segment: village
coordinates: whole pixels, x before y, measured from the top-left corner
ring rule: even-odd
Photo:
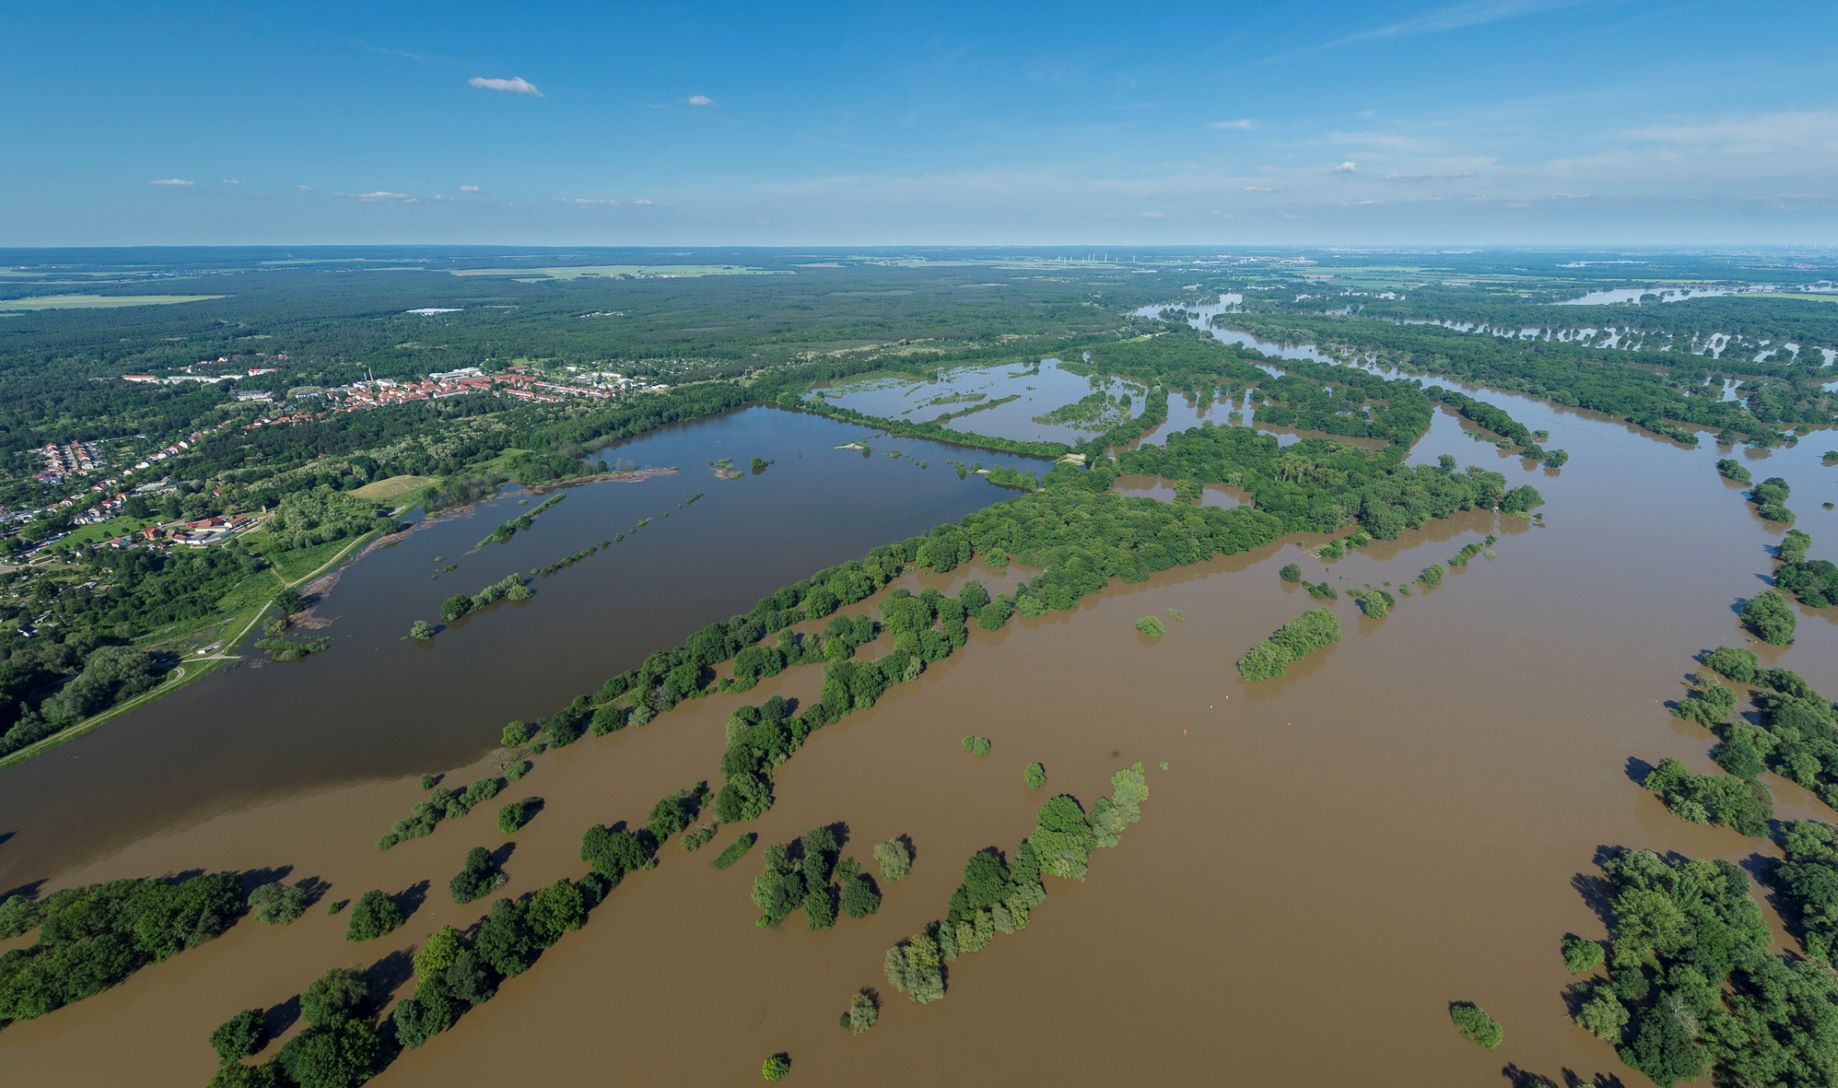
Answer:
[[[113,523],[132,499],[171,490],[171,463],[209,438],[235,430],[304,424],[344,413],[481,393],[496,393],[520,401],[550,404],[575,399],[599,401],[633,394],[667,392],[669,385],[649,384],[618,372],[569,367],[565,380],[549,376],[519,362],[502,372],[488,373],[477,365],[433,374],[417,379],[366,378],[336,387],[295,389],[272,409],[193,432],[141,456],[128,466],[44,506],[0,511],[0,524],[18,527],[47,516],[66,515],[69,526],[35,542],[23,557],[28,561],[49,556],[49,551],[85,528]],[[244,514],[152,525],[128,525],[125,531],[85,540],[87,547],[182,546],[199,547],[222,543],[256,526],[258,518]],[[140,384],[218,383],[278,373],[286,353],[257,353],[200,360],[166,376],[142,373],[121,375],[121,381]],[[46,467],[33,478],[47,485],[96,474],[108,468],[94,440],[48,443],[39,451]],[[272,390],[236,390],[238,402],[268,404],[277,398]]]

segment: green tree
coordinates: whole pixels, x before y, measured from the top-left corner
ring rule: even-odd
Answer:
[[[1477,1005],[1470,1002],[1452,1002],[1449,1007],[1449,1015],[1461,1036],[1489,1050],[1497,1049],[1503,1039],[1503,1031],[1493,1018]]]
[[[1043,787],[1046,782],[1046,774],[1044,765],[1037,761],[1029,764],[1024,768],[1023,779],[1028,789],[1033,790]]]
[[[497,819],[498,828],[502,834],[514,834],[526,824],[537,802],[537,798],[527,797],[506,804],[500,808]]]
[[[332,968],[313,981],[303,994],[300,1003],[301,1018],[311,1027],[330,1028],[360,1015],[368,999],[369,986],[362,972],[352,968]]]
[[[463,937],[455,927],[447,925],[431,934],[413,957],[413,965],[416,978],[424,983],[443,974],[466,948]]]
[[[843,1017],[843,1023],[850,1031],[852,1035],[863,1035],[878,1022],[879,1006],[878,997],[873,990],[864,988],[856,993],[852,998],[849,1008]]]
[[[877,911],[881,902],[881,894],[870,879],[861,875],[853,875],[841,883],[840,902],[842,913],[857,919],[868,917]]]
[[[246,1009],[236,1014],[213,1031],[209,1041],[221,1064],[228,1064],[257,1053],[267,1043],[267,1032],[261,1009]]]
[[[1762,641],[1772,645],[1790,645],[1794,641],[1797,619],[1793,610],[1779,592],[1770,589],[1748,599],[1741,611],[1741,620]]]
[[[1575,935],[1565,936],[1562,946],[1563,959],[1567,968],[1574,974],[1578,974],[1594,970],[1601,965],[1604,959],[1604,954],[1601,944]]]
[[[385,935],[405,922],[405,916],[399,905],[391,898],[379,890],[372,889],[363,893],[352,905],[347,927],[347,939],[353,941],[364,941]]]
[[[257,918],[266,924],[275,925],[290,924],[304,914],[310,903],[310,895],[304,888],[276,881],[259,885],[249,895],[249,906]]]
[[[461,870],[450,879],[449,890],[456,903],[464,904],[477,900],[502,885],[508,877],[495,861],[491,853],[483,847],[475,846],[468,851]]]
[[[904,840],[897,838],[878,843],[873,847],[872,854],[878,866],[882,879],[889,882],[895,882],[906,879],[910,872],[912,852]]]
[[[775,1083],[783,1080],[790,1073],[791,1063],[788,1055],[781,1052],[767,1057],[762,1064],[761,1071],[763,1077],[766,1081]]]

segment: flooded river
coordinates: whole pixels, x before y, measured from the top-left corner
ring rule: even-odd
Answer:
[[[334,645],[324,653],[297,663],[271,664],[245,645],[245,660],[0,776],[0,889],[8,889],[151,833],[280,795],[363,778],[435,771],[479,756],[508,719],[540,717],[714,620],[748,610],[760,596],[816,570],[1013,495],[973,475],[961,480],[948,460],[972,460],[1042,471],[1045,463],[918,440],[878,438],[867,451],[835,449],[867,434],[863,427],[761,406],[657,431],[602,452],[608,466],[675,467],[677,472],[636,483],[602,482],[557,491],[567,497],[506,543],[478,544],[493,528],[537,505],[511,495],[425,526],[349,565],[313,613]],[[499,602],[422,644],[403,639],[414,619],[438,620],[442,600],[557,561],[616,535],[626,538],[551,576],[535,578],[528,602]],[[741,477],[717,479],[713,463],[727,458]],[[756,456],[773,463],[757,475],[749,467]]]
[[[1410,460],[1450,453],[1544,492],[1544,525],[1471,513],[1325,563],[1292,542],[1113,588],[1073,612],[1014,622],[819,736],[777,773],[777,805],[755,826],[766,843],[843,820],[858,859],[878,840],[907,833],[918,850],[912,879],[888,886],[880,913],[813,935],[794,917],[778,930],[757,929],[748,895],[760,850],[724,873],[688,854],[675,845],[498,997],[380,1075],[376,1084],[482,1086],[596,1076],[624,1084],[751,1084],[765,1054],[789,1051],[796,1084],[1502,1084],[1505,1065],[1550,1077],[1638,1076],[1566,1017],[1560,937],[1603,931],[1572,883],[1604,846],[1624,845],[1743,860],[1770,846],[1675,818],[1631,780],[1666,755],[1708,770],[1709,736],[1665,711],[1701,648],[1746,643],[1733,607],[1763,587],[1782,528],[1764,523],[1715,471],[1715,445],[1688,450],[1606,419],[1499,393],[1478,393],[1572,455],[1561,471],[1525,466],[1440,412]],[[13,1083],[202,1085],[214,1066],[205,1036],[236,1009],[281,1005],[329,965],[374,962],[482,909],[454,906],[442,887],[469,846],[502,842],[486,810],[382,855],[370,843],[419,796],[411,773],[472,757],[499,720],[550,710],[646,649],[749,602],[764,586],[732,584],[691,617],[643,605],[643,579],[601,585],[642,546],[661,550],[649,574],[715,597],[730,565],[781,581],[990,500],[929,451],[930,466],[830,450],[856,432],[773,412],[774,446],[742,414],[653,436],[660,448],[616,455],[681,469],[676,477],[574,493],[498,556],[462,556],[460,572],[428,582],[433,554],[459,555],[515,505],[430,529],[353,567],[330,600],[340,625],[399,593],[384,632],[334,648],[322,667],[366,653],[404,669],[439,655],[467,655],[464,666],[334,690],[302,668],[298,688],[261,688],[277,666],[211,681],[255,705],[165,701],[159,726],[131,718],[82,743],[58,756],[4,776],[4,883],[47,876],[51,886],[182,869],[289,867],[331,881],[335,896],[435,884],[407,926],[384,940],[353,946],[320,907],[286,930],[251,922],[80,1005],[0,1031],[0,1059]],[[1029,760],[1045,763],[1051,788],[1094,801],[1118,765],[1143,760],[1153,793],[1120,847],[1095,856],[1087,883],[1054,882],[1027,930],[952,966],[945,1000],[920,1009],[884,986],[881,952],[943,911],[965,858],[988,844],[1013,849],[1041,799],[1020,780]],[[547,755],[514,791],[546,799],[509,858],[509,895],[575,873],[586,824],[639,819],[662,793],[718,774],[724,720],[741,701],[817,695],[819,674],[800,668],[747,695],[697,699],[643,727]],[[1275,575],[1284,562],[1340,587],[1401,582],[1492,532],[1493,552],[1374,622],[1337,602],[1348,637],[1271,683],[1242,684],[1232,660],[1312,601]],[[427,652],[390,640],[443,596],[561,554],[700,491],[709,496],[575,568],[537,583],[537,599],[440,636]],[[1829,431],[1770,454],[1736,453],[1758,476],[1784,476],[1816,557],[1838,558],[1838,470],[1819,466]],[[1838,614],[1801,609],[1798,644],[1761,654],[1838,693]],[[253,793],[215,784],[216,749],[249,746],[322,769]],[[1504,1025],[1505,1045],[1490,1054],[1457,1037],[1444,1011],[1451,1000],[1479,1001]],[[835,1020],[859,986],[883,991],[881,1025],[854,1039]],[[1767,776],[1781,818],[1833,815],[1792,785]],[[717,482],[707,460],[775,458],[764,476]],[[120,800],[141,814],[114,834],[93,833],[87,813]],[[397,732],[452,739],[360,765],[349,749],[392,750]],[[895,507],[855,536],[840,503]],[[155,768],[217,791],[203,804],[161,784]],[[696,517],[721,518],[729,549],[687,531]],[[925,580],[951,591],[969,577],[1013,581],[971,568]],[[1166,619],[1165,637],[1147,641],[1132,624],[1149,613]],[[972,732],[995,742],[980,761],[957,747]],[[66,851],[41,807],[74,824]],[[716,501],[750,504],[736,521]],[[846,467],[876,482],[848,488]]]

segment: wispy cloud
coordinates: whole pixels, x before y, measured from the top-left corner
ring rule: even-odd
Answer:
[[[536,86],[520,76],[507,78],[475,76],[467,80],[470,86],[476,88],[537,97],[543,97],[542,93]]]
[[[312,192],[315,190],[313,186],[305,184],[299,184],[295,186],[296,191],[301,192]]]
[[[477,67],[481,65],[441,55],[380,45],[363,39],[353,38],[348,43],[352,48],[380,55],[400,58],[423,64],[433,63],[469,67]]]
[[[169,178],[149,179],[147,184],[160,187],[191,187],[195,184],[192,180],[174,177]]]
[[[634,200],[633,203],[638,206],[652,206],[655,202],[647,198],[640,197]]]
[[[711,97],[700,94],[696,94],[687,97],[684,101],[687,105],[698,107],[711,107],[717,104]]]
[[[1625,135],[1638,141],[1706,147],[1719,147],[1727,152],[1741,154],[1765,154],[1810,146],[1828,146],[1838,142],[1838,111],[1804,111],[1771,113],[1697,123],[1649,125],[1631,130]]]
[[[1478,176],[1473,172],[1452,172],[1450,173],[1390,174],[1381,176],[1378,180],[1385,182],[1400,183],[1417,183],[1471,179]]]
[[[1257,122],[1248,118],[1221,120],[1213,122],[1211,127],[1217,130],[1236,131],[1252,131],[1258,128]]]
[[[412,203],[416,202],[416,198],[406,193],[380,190],[356,194],[340,194],[353,196],[357,200],[368,202],[391,202]]]
[[[1331,168],[1331,172],[1335,174],[1348,175],[1356,173],[1358,169],[1357,163],[1351,160],[1346,160]]]
[[[1337,143],[1395,152],[1418,152],[1431,150],[1436,146],[1434,141],[1404,133],[1384,131],[1350,131],[1330,133],[1329,139]]]
[[[221,184],[229,186],[238,186],[242,184],[241,179],[231,178],[226,178],[222,180]]]
[[[478,193],[482,191],[480,186],[472,184],[463,184],[459,186],[460,193]]]
[[[1266,62],[1278,61],[1358,43],[1411,37],[1476,27],[1600,1],[1596,0],[1466,0],[1458,3],[1408,18],[1266,58]]]

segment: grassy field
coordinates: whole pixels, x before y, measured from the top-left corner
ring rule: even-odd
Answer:
[[[719,275],[750,275],[783,274],[761,269],[730,265],[599,265],[567,267],[456,269],[451,271],[454,276],[492,276],[537,277],[562,280],[570,280],[587,277],[629,278],[634,277],[661,277],[688,278]]]
[[[268,612],[280,590],[299,587],[337,566],[375,536],[372,532],[351,539],[283,554],[288,562],[248,577],[219,602],[225,613],[197,622],[176,624],[141,639],[142,647],[169,650],[182,660],[162,684],[0,759],[0,770],[10,767],[76,739],[111,720],[207,675],[225,662],[237,659],[234,651]],[[217,648],[205,653],[213,640]]]
[[[374,481],[356,489],[351,493],[356,497],[372,501],[387,503],[424,488],[437,482],[437,477],[410,475],[400,475]]]
[[[126,534],[133,533],[146,526],[158,524],[158,519],[127,517],[123,516],[110,519],[104,522],[78,527],[61,542],[76,546],[86,546]]]
[[[223,295],[133,295],[105,296],[86,294],[70,294],[6,300],[0,298],[0,310],[47,310],[100,309],[150,305],[162,305],[221,299]]]

